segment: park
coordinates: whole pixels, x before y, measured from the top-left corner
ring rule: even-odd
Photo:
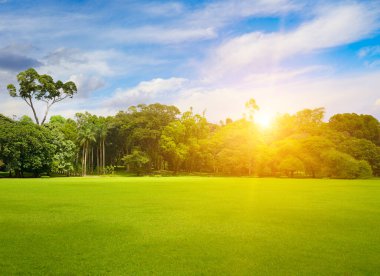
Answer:
[[[301,0],[140,0],[22,1],[0,0],[0,275],[324,275],[380,275],[380,0],[305,1]]]
[[[43,275],[48,274],[177,275],[216,275],[375,274],[379,271],[380,234],[378,236],[380,201],[380,122],[371,115],[351,113],[335,114],[326,121],[324,108],[304,109],[293,114],[281,114],[267,127],[254,120],[259,108],[254,99],[246,101],[244,117],[236,120],[228,118],[218,124],[208,121],[205,115],[194,113],[192,109],[182,112],[175,106],[162,104],[140,104],[106,117],[87,112],[75,114],[74,119],[56,115],[46,119],[50,106],[76,93],[75,83],[55,82],[51,76],[38,74],[33,68],[18,74],[19,90],[13,85],[8,86],[10,95],[30,103],[46,100],[48,107],[42,120],[26,116],[11,118],[0,114],[0,271],[6,275],[19,274]]]

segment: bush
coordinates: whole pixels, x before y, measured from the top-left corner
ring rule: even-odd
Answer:
[[[330,150],[322,155],[323,159],[325,162],[325,166],[324,171],[326,176],[334,178],[348,179],[361,178],[367,178],[372,176],[372,171],[370,166],[367,161],[361,160],[360,161],[356,160],[351,156],[347,154],[334,150]]]
[[[115,170],[115,167],[111,165],[110,166],[106,166],[105,169],[105,174],[114,174]]]
[[[358,163],[359,168],[358,171],[358,178],[369,178],[373,176],[373,174],[372,169],[370,165],[367,161],[362,160],[358,161]]]

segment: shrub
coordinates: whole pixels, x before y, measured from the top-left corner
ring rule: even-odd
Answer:
[[[361,160],[360,161],[356,160],[351,156],[347,154],[335,150],[326,151],[322,156],[325,163],[324,171],[326,176],[334,178],[350,179],[359,178],[367,178],[372,176],[372,171],[367,161]]]
[[[105,169],[105,174],[114,174],[115,170],[115,166],[109,165],[111,166],[106,166]]]

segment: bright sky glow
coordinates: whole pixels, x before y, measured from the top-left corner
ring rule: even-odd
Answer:
[[[269,128],[272,124],[275,118],[275,115],[267,112],[258,111],[254,116],[254,121],[259,125],[264,128]]]
[[[14,81],[17,73],[30,67],[36,68],[39,73],[47,73],[64,81],[74,80],[79,88],[79,93],[71,100],[55,106],[51,113],[72,116],[75,112],[87,110],[102,115],[111,115],[134,104],[159,102],[178,105],[183,111],[191,107],[198,112],[206,111],[207,117],[216,122],[229,117],[235,119],[241,117],[247,100],[254,98],[261,109],[270,110],[272,114],[288,112],[293,113],[304,108],[326,107],[327,115],[343,112],[368,113],[380,118],[380,0],[356,1],[349,0],[327,1],[266,0],[172,1],[86,1],[32,1],[0,0],[0,94],[2,98],[0,105],[0,113],[19,116],[30,113],[22,101],[8,97],[5,86]],[[267,115],[262,115],[261,122],[268,121]]]

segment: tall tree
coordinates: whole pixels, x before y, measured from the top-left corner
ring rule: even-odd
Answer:
[[[86,128],[82,128],[79,132],[79,142],[82,147],[82,175],[85,176],[87,175],[87,162],[89,150],[89,146],[91,142],[95,142],[96,141],[95,134],[91,128],[89,127],[84,127]]]
[[[248,118],[247,119],[252,121],[254,116],[254,113],[259,110],[259,107],[256,102],[252,97],[250,100],[245,103],[245,107],[247,111],[248,114],[247,115]]]
[[[89,158],[89,150],[91,143],[96,142],[96,126],[95,124],[96,120],[96,116],[89,114],[91,113],[85,112],[87,113],[77,113],[76,116],[78,128],[78,140],[79,144],[82,148],[82,174],[84,177],[87,173],[88,163],[87,164],[88,159],[93,162],[93,160]],[[90,162],[90,169],[92,164]]]
[[[59,115],[51,117],[48,124],[45,124],[44,127],[50,129],[53,137],[52,142],[56,147],[55,155],[54,155],[52,167],[52,171],[56,173],[69,175],[74,171],[76,158],[78,151],[78,149],[75,143],[77,141],[71,139],[65,135],[64,131],[67,124],[67,120],[63,117]]]
[[[77,91],[77,88],[74,82],[70,81],[64,83],[59,80],[56,83],[51,76],[38,74],[36,70],[31,68],[19,73],[17,77],[19,87],[18,91],[14,84],[9,84],[7,87],[10,96],[22,98],[32,110],[34,117],[36,123],[41,125],[45,123],[49,111],[52,105],[74,95]],[[42,121],[39,120],[35,106],[35,101],[41,101],[46,103],[46,107],[44,113]]]
[[[98,162],[98,169],[100,169],[100,173],[104,174],[105,172],[106,149],[105,144],[106,139],[109,127],[107,118],[102,117],[98,117],[96,121],[96,129],[98,146],[98,150],[97,154],[98,154],[97,158]]]
[[[170,123],[165,127],[162,133],[160,141],[160,146],[162,150],[164,155],[168,161],[170,169],[177,173],[182,163],[186,158],[188,154],[188,147],[186,144],[186,130],[185,126],[181,121],[177,120]]]

